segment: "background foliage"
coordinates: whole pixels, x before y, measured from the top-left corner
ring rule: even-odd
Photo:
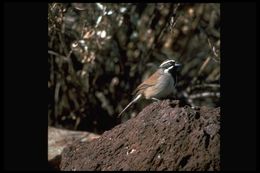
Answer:
[[[49,125],[71,129],[93,131],[99,134],[121,122],[116,117],[121,110],[133,99],[131,93],[139,83],[153,73],[162,61],[169,58],[174,59],[183,65],[179,72],[177,86],[173,98],[181,100],[182,105],[201,106],[219,106],[220,88],[220,5],[215,3],[200,4],[192,3],[146,3],[51,3],[48,7],[48,92],[49,96],[48,109],[48,119]],[[123,121],[135,115],[151,101],[142,100],[124,112]]]

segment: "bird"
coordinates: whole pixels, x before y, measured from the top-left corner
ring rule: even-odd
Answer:
[[[166,97],[173,93],[177,80],[176,72],[177,70],[181,65],[181,64],[175,62],[175,60],[171,59],[167,59],[161,63],[157,71],[153,73],[150,77],[145,80],[139,85],[137,87],[134,91],[133,94],[135,94],[135,96],[133,100],[122,110],[118,116],[119,117],[121,117],[122,113],[134,103],[138,101],[138,100],[142,98],[147,99],[151,99],[157,101]]]

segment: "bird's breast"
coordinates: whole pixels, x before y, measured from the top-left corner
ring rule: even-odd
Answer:
[[[148,88],[147,89],[144,94],[147,99],[155,97],[155,98],[159,99],[167,97],[167,96],[173,92],[174,86],[174,80],[171,74],[167,73],[166,74],[162,74],[159,78],[156,85],[153,86]]]
[[[172,76],[170,76],[172,75],[168,73],[163,75],[159,78],[159,80],[157,88],[159,88],[160,92],[161,93],[158,93],[159,96],[157,97],[163,98],[161,97],[165,97],[173,92],[174,86],[174,80]]]

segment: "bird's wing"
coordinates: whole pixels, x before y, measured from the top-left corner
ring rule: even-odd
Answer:
[[[145,80],[134,90],[133,94],[136,93],[141,93],[141,91],[151,86],[152,86],[156,85],[158,80],[160,76],[159,71],[156,71],[155,73],[150,76],[150,77]]]

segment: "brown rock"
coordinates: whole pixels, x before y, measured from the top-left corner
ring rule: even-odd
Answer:
[[[50,166],[54,169],[59,169],[60,159],[61,161],[61,153],[63,149],[73,143],[78,140],[88,142],[94,139],[99,137],[99,135],[96,135],[92,133],[78,131],[74,131],[62,129],[60,129],[52,127],[48,127],[48,160],[50,164]]]
[[[196,111],[187,106],[183,107],[179,107],[174,103],[173,105],[170,101],[166,100],[150,104],[145,108],[136,117],[131,119],[124,123],[117,126],[111,130],[104,133],[100,138],[96,139],[89,143],[82,142],[78,141],[69,147],[65,148],[63,152],[60,166],[61,170],[141,170],[220,170],[220,138],[219,134],[220,124],[220,108],[212,108],[202,107]]]

